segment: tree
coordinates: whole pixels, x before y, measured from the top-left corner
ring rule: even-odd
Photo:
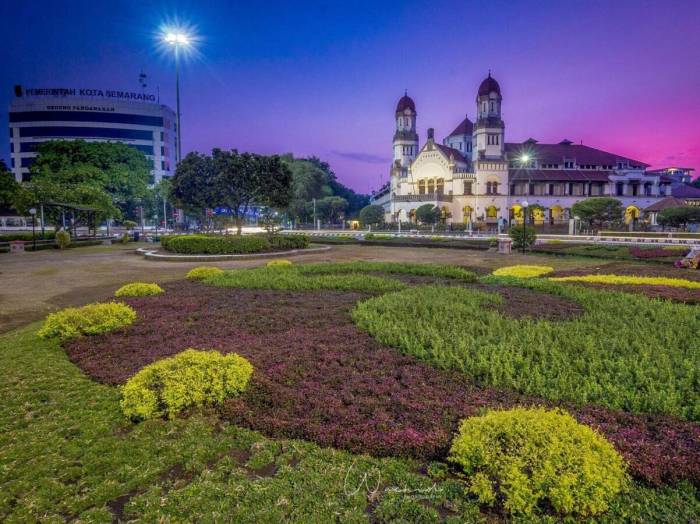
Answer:
[[[8,170],[4,161],[0,160],[0,209],[6,210],[15,209],[18,203],[18,198],[21,191],[21,186],[15,179],[14,175]]]
[[[367,205],[360,210],[359,215],[360,222],[364,225],[379,225],[384,223],[384,207],[377,205]]]
[[[584,222],[593,227],[596,223],[600,226],[607,222],[613,222],[621,220],[623,213],[622,203],[618,199],[607,197],[596,197],[582,200],[576,203],[572,206],[573,215],[578,216]]]
[[[316,211],[318,216],[330,223],[335,223],[340,219],[340,215],[347,209],[349,205],[347,200],[341,197],[335,196],[329,196],[316,201]]]
[[[529,225],[528,226],[522,225],[511,226],[509,230],[509,235],[513,241],[513,249],[523,249],[531,247],[536,242],[536,232],[534,227]]]
[[[191,152],[179,162],[171,181],[171,194],[176,204],[187,212],[194,214],[200,214],[205,208],[212,207],[214,199],[213,187],[214,175],[213,157],[195,152]]]
[[[700,222],[700,208],[691,206],[680,206],[663,209],[658,213],[657,220],[662,226],[677,227],[684,227],[689,223]]]
[[[31,179],[27,186],[28,194],[23,198],[30,204],[55,202],[93,207],[98,209],[97,218],[121,217],[123,212],[146,195],[150,174],[150,164],[143,153],[125,144],[108,142],[100,143],[77,140],[68,141],[60,140],[41,143],[37,148],[38,156],[30,168]]]
[[[439,221],[441,213],[439,208],[431,204],[424,204],[417,208],[415,214],[416,218],[420,224],[424,224],[431,225],[435,224]]]

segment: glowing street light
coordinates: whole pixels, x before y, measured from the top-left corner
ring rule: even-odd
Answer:
[[[526,153],[525,153],[523,154],[522,154],[520,159],[523,164],[525,164],[529,162],[530,160],[530,155]]]
[[[161,38],[162,42],[173,49],[175,58],[176,76],[176,106],[177,134],[176,163],[181,160],[181,129],[180,106],[179,68],[180,57],[181,53],[189,49],[195,43],[195,37],[184,30],[173,28],[164,30]]]

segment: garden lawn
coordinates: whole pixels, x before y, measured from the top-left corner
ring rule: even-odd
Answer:
[[[460,419],[480,414],[484,409],[536,404],[550,406],[542,399],[477,385],[461,372],[443,370],[380,343],[354,326],[349,313],[357,301],[368,297],[358,292],[257,290],[216,287],[189,281],[167,285],[164,295],[126,299],[138,313],[140,320],[126,331],[70,341],[65,347],[70,359],[92,377],[107,383],[120,385],[146,365],[191,347],[240,354],[252,363],[255,371],[247,390],[241,396],[227,400],[221,409],[225,419],[276,438],[300,438],[324,445],[377,456],[406,456],[423,460],[444,459]],[[578,419],[602,431],[630,463],[631,474],[656,485],[686,479],[700,485],[700,425],[665,416],[642,416],[590,406],[564,406]],[[559,319],[582,314],[582,309],[567,309],[566,299],[519,287],[479,285],[481,289],[502,293],[511,307],[495,309],[494,313],[507,318],[515,312],[540,313],[542,304],[553,306]]]
[[[195,411],[174,420],[153,420],[133,425],[120,413],[118,389],[91,381],[70,363],[56,342],[38,339],[35,325],[0,337],[0,428],[0,520],[8,522],[56,522],[73,519],[83,522],[110,522],[124,520],[179,522],[301,522],[306,523],[345,522],[478,522],[500,520],[498,515],[480,514],[475,502],[465,495],[464,483],[446,473],[443,464],[393,458],[380,459],[344,452],[297,440],[272,440],[224,421],[212,410]],[[599,522],[692,522],[700,512],[697,489],[688,484],[654,489],[634,483],[630,492],[616,499]],[[165,295],[128,300],[132,304],[163,300],[171,294],[170,289]],[[259,330],[275,324],[274,319],[261,318]],[[160,347],[166,347],[173,339],[160,333]],[[209,311],[190,311],[192,322]],[[321,306],[316,317],[322,319],[325,311]],[[144,325],[138,321],[127,333]],[[117,356],[128,361],[129,354]]]
[[[443,368],[459,370],[481,383],[510,389],[554,400],[572,401],[581,404],[593,403],[627,411],[671,414],[695,421],[700,420],[700,353],[697,346],[700,329],[700,316],[697,307],[654,300],[631,294],[590,289],[538,280],[487,278],[481,281],[521,286],[574,300],[585,308],[586,314],[563,322],[527,319],[513,319],[499,314],[488,306],[502,301],[497,295],[456,287],[420,287],[373,298],[358,305],[352,314],[358,325],[381,341]]]

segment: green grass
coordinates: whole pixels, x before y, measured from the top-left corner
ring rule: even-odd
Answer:
[[[362,261],[354,261],[345,263],[328,263],[308,264],[299,266],[299,271],[306,275],[329,274],[360,273],[374,273],[405,274],[455,279],[467,282],[475,282],[477,278],[476,274],[456,266],[433,264],[398,263]]]
[[[357,291],[373,293],[382,293],[404,289],[406,285],[396,280],[369,275],[353,273],[338,275],[305,275],[301,273],[297,266],[283,267],[241,269],[231,270],[202,279],[204,283],[217,286],[250,289],[271,289],[296,291],[319,290]]]
[[[120,499],[125,505],[123,519],[147,522],[346,523],[389,522],[440,522],[443,515],[451,524],[493,521],[493,516],[482,515],[474,501],[466,496],[464,482],[445,476],[445,466],[437,463],[427,466],[430,475],[418,473],[426,467],[412,460],[359,456],[297,440],[274,440],[224,422],[212,411],[194,411],[185,418],[129,423],[120,412],[118,389],[94,383],[70,363],[56,342],[38,339],[35,325],[0,337],[0,428],[0,522],[113,522],[112,509]],[[688,485],[658,490],[636,485],[632,492],[616,499],[601,522],[692,522],[700,512],[700,502],[696,489]],[[554,522],[548,518],[532,522]]]
[[[461,288],[419,287],[370,299],[356,306],[353,316],[358,325],[381,341],[444,368],[457,369],[483,383],[557,400],[599,404],[629,411],[673,414],[694,421],[700,420],[700,354],[697,341],[700,330],[700,315],[697,307],[650,299],[643,296],[564,285],[538,280],[487,278],[482,281],[517,285],[561,296],[576,301],[585,308],[585,314],[571,320],[558,322],[530,319],[516,320],[488,307],[502,301],[500,295]]]

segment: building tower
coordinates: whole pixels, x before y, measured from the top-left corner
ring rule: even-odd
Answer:
[[[396,128],[393,140],[393,164],[396,165],[397,161],[404,172],[405,173],[410,163],[418,155],[419,139],[416,130],[416,109],[414,101],[405,93],[398,102],[395,113],[396,123]]]
[[[472,159],[475,161],[479,159],[502,159],[504,155],[504,123],[501,117],[501,109],[502,99],[500,87],[489,71],[488,77],[483,80],[479,87],[476,99],[477,107],[477,119],[474,125],[472,151]]]

